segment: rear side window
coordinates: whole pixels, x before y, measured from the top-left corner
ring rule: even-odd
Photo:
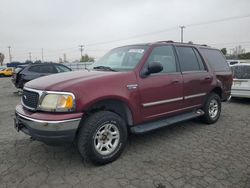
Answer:
[[[30,73],[31,72],[42,73],[55,73],[55,70],[53,66],[51,65],[35,65],[37,66],[33,66],[29,68]]]
[[[42,65],[40,68],[40,72],[43,73],[56,73],[56,71],[52,65]]]
[[[181,69],[183,72],[188,71],[197,71],[204,70],[204,66],[202,62],[202,60],[199,54],[196,50],[191,47],[186,47],[182,46],[180,47],[176,47],[178,55],[178,56],[180,63]]]
[[[219,50],[211,49],[206,49],[202,48],[201,51],[204,55],[204,56],[214,70],[219,72],[226,71],[230,71],[230,69],[228,63],[227,63],[225,58]]]
[[[233,77],[239,79],[250,79],[250,66],[246,66],[240,65],[238,66],[232,66],[231,68],[233,73]]]
[[[40,71],[40,66],[38,65],[36,66],[31,66],[28,70],[28,71],[33,72],[39,73]]]

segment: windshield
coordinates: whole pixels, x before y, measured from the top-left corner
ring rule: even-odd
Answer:
[[[234,78],[241,79],[250,79],[250,64],[249,66],[245,65],[241,65],[237,66],[232,66],[231,69],[232,69]]]
[[[133,70],[140,61],[141,59],[148,47],[147,45],[136,45],[132,46],[127,46],[113,49],[105,55],[99,60],[93,64],[91,65],[90,69],[100,70],[113,71],[128,71]]]

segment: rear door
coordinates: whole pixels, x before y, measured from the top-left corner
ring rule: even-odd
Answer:
[[[189,46],[176,46],[176,50],[178,55],[178,58],[183,77],[183,93],[184,97],[183,108],[188,109],[196,108],[202,105],[211,85],[213,77],[210,74],[206,66],[205,65],[204,61],[196,48]]]
[[[163,69],[160,73],[152,74],[144,78],[140,77],[138,79],[139,87],[140,91],[141,105],[141,111],[144,121],[152,120],[164,116],[168,116],[178,111],[182,108],[183,94],[182,82],[183,82],[181,73],[178,66],[174,49],[172,45],[160,45],[154,47],[151,52],[144,66],[145,69],[149,63],[153,63],[157,62],[162,63]]]

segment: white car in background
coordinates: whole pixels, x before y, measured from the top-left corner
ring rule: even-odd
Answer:
[[[227,60],[227,62],[229,65],[230,66],[237,64],[244,63],[249,63],[250,61],[248,60],[235,60],[231,59],[233,60]]]
[[[241,64],[236,64],[231,66],[231,67],[233,74],[233,82],[231,92],[231,96],[234,97],[246,98],[250,98],[250,63],[239,63]]]

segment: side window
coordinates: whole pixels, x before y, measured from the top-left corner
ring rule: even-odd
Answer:
[[[149,57],[148,56],[147,62],[146,64],[150,63],[157,62],[161,63],[163,67],[163,70],[159,73],[156,74],[167,73],[177,72],[177,69],[175,57],[174,53],[173,48],[172,46],[158,46],[160,47],[155,47],[152,51]]]
[[[192,47],[177,47],[177,50],[180,63],[181,70],[184,72],[185,71],[198,71],[200,70],[200,66],[198,61],[198,57],[196,56],[195,52]]]
[[[219,50],[213,49],[202,48],[201,51],[204,55],[206,59],[211,66],[215,71],[230,71],[230,69],[228,63],[227,63],[225,58]]]
[[[58,73],[65,72],[67,72],[72,71],[70,69],[64,66],[59,65],[55,65],[55,67]]]
[[[42,65],[40,68],[40,73],[56,73],[56,70],[53,69],[55,68],[51,65]]]
[[[28,70],[28,71],[33,72],[39,73],[40,71],[40,66],[38,65],[34,66],[31,66]]]

